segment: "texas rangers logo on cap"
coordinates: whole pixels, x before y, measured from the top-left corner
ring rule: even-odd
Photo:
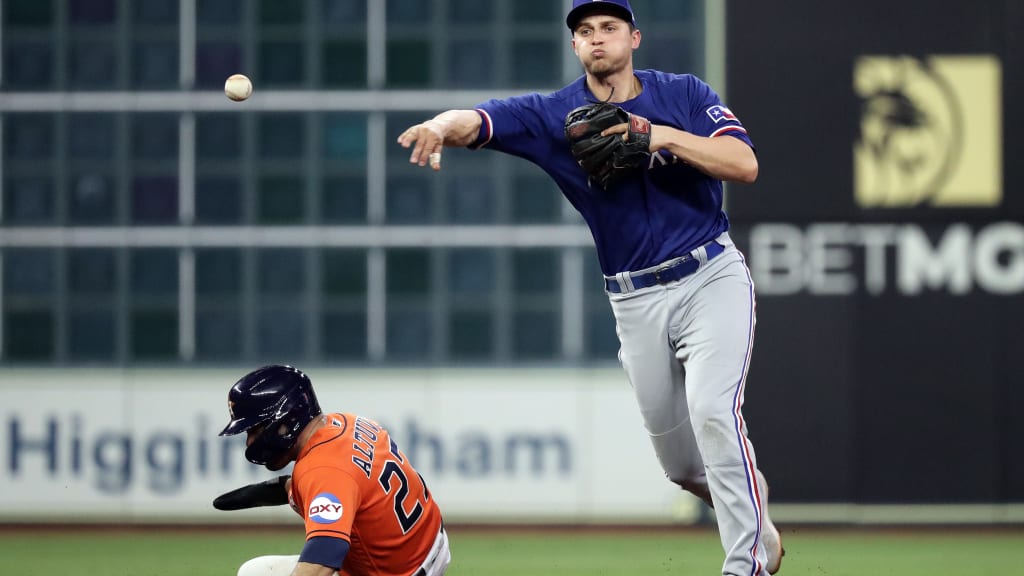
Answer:
[[[335,522],[341,518],[343,513],[343,508],[339,498],[330,493],[321,493],[314,498],[309,507],[309,518],[315,522],[322,524],[329,524]]]

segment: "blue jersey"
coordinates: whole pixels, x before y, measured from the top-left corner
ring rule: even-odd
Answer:
[[[483,121],[478,139],[470,148],[485,147],[522,157],[538,165],[553,178],[566,197],[585,219],[594,238],[602,271],[607,277],[620,272],[643,269],[685,254],[715,238],[730,227],[722,208],[723,184],[663,151],[652,155],[648,169],[616,182],[607,191],[590,182],[586,173],[575,161],[564,134],[564,118],[574,108],[596,100],[582,77],[561,90],[547,95],[531,94],[483,103],[477,109]],[[708,85],[693,75],[678,75],[649,70],[639,70],[634,73],[643,85],[642,93],[634,99],[619,104],[624,110],[645,117],[655,124],[667,125],[701,136],[727,135],[738,138],[752,146],[744,128]]]

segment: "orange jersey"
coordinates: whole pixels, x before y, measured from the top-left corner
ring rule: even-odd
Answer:
[[[351,545],[339,574],[343,576],[410,576],[425,560],[441,527],[441,514],[423,479],[391,439],[389,433],[375,421],[352,414],[335,413],[326,415],[326,425],[311,436],[294,465],[290,498],[292,506],[305,520],[306,538],[327,536],[347,540]]]

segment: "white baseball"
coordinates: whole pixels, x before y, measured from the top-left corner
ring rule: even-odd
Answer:
[[[224,89],[225,93],[228,98],[234,101],[243,101],[250,97],[253,91],[253,87],[249,78],[242,74],[235,74],[226,79]]]

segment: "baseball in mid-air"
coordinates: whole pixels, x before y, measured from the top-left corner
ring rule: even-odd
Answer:
[[[250,97],[253,91],[252,82],[248,77],[242,74],[232,74],[225,82],[224,90],[227,97],[232,100],[238,102],[243,101]]]

